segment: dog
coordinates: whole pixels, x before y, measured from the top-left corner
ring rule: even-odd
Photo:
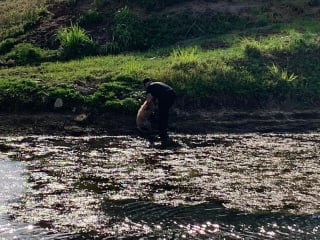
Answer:
[[[145,133],[150,133],[152,132],[152,128],[150,120],[150,118],[154,112],[155,108],[154,104],[151,100],[150,102],[146,101],[141,105],[141,106],[138,111],[136,118],[136,122],[137,128],[140,132]]]

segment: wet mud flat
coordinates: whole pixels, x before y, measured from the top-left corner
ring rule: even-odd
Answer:
[[[48,231],[48,239],[63,233],[65,238],[74,239],[102,238],[107,239],[157,239],[161,238],[178,239],[320,239],[320,134],[317,130],[303,133],[251,133],[171,134],[177,145],[163,149],[158,143],[151,144],[147,140],[135,135],[98,135],[76,136],[46,135],[2,136],[0,142],[2,157],[23,162],[26,169],[24,176],[26,182],[25,190],[19,201],[9,204],[8,215],[12,221],[33,224]]]

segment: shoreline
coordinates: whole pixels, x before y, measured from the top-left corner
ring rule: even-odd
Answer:
[[[176,111],[170,119],[170,127],[169,132],[187,134],[231,133],[270,132],[301,132],[316,131],[320,129],[320,110],[315,108],[304,110],[268,110],[246,111],[225,110],[213,111],[200,111],[191,113]],[[0,113],[0,136],[15,135],[68,135],[75,136],[98,135],[139,135],[135,125],[135,115],[114,114],[110,115],[105,113],[100,115],[94,114],[85,114],[49,112],[43,112],[39,113]]]

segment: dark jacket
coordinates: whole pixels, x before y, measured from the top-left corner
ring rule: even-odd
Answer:
[[[159,104],[166,103],[171,103],[174,101],[175,97],[175,91],[168,85],[164,83],[160,82],[152,82],[146,89],[146,91],[147,95],[149,93],[157,100]]]

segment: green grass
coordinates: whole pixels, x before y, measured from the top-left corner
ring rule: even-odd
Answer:
[[[36,81],[40,86],[55,87],[65,83],[74,86],[74,81],[81,81],[85,84],[96,88],[95,93],[83,97],[88,106],[92,106],[92,101],[105,110],[120,107],[131,109],[136,109],[141,98],[142,85],[141,81],[144,77],[149,76],[168,83],[175,88],[179,96],[178,105],[183,108],[212,107],[227,107],[248,108],[298,106],[302,107],[314,105],[319,103],[320,83],[320,62],[319,58],[320,50],[320,36],[317,32],[320,26],[318,21],[304,21],[280,26],[281,31],[268,35],[247,34],[244,36],[236,34],[230,34],[200,41],[196,44],[175,46],[170,49],[157,50],[144,53],[133,53],[105,56],[87,57],[82,59],[63,62],[58,61],[43,63],[37,66],[22,66],[0,69],[0,75],[1,81],[12,82],[19,80],[29,80]],[[119,85],[119,88],[106,88],[102,91],[104,84]],[[204,48],[202,47],[211,43],[218,47]]]

